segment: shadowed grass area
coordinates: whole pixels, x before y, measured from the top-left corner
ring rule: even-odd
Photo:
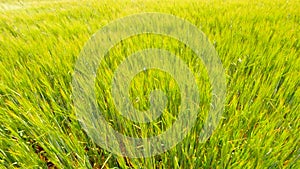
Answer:
[[[46,2],[22,1],[25,8],[13,10],[0,10],[0,168],[55,168],[193,168],[300,168],[300,146],[299,140],[300,116],[300,51],[300,13],[299,15],[300,3],[296,1],[279,1],[264,0],[252,2],[240,1],[192,1],[180,2],[166,1],[162,2],[153,0],[143,1],[69,1]],[[175,15],[187,20],[203,31],[214,45],[226,71],[227,83],[227,94],[224,114],[218,127],[206,143],[199,143],[197,139],[205,114],[210,106],[210,85],[205,69],[200,61],[193,60],[193,53],[188,48],[171,38],[147,35],[129,38],[111,49],[106,61],[98,70],[96,88],[99,107],[106,111],[105,117],[115,129],[126,135],[146,137],[162,132],[176,120],[176,113],[172,114],[178,107],[179,102],[176,84],[170,77],[162,72],[149,71],[148,80],[143,72],[134,78],[131,85],[131,100],[138,97],[142,100],[134,106],[143,110],[149,106],[148,94],[150,89],[161,88],[171,91],[168,96],[172,101],[168,106],[167,114],[149,125],[135,124],[119,116],[113,105],[112,100],[108,97],[112,72],[122,58],[137,50],[152,47],[160,47],[168,50],[183,58],[193,71],[203,72],[197,79],[201,97],[203,114],[199,113],[198,122],[189,135],[179,144],[163,154],[150,158],[130,159],[113,155],[97,146],[82,129],[76,117],[72,103],[72,93],[71,84],[76,60],[86,41],[98,30],[111,21],[120,17],[139,12],[161,12]],[[18,1],[0,1],[9,4],[22,4]]]

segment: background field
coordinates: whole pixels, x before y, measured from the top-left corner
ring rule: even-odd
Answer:
[[[167,1],[161,2],[156,0],[138,1],[74,1],[6,1],[0,0],[0,168],[127,168],[300,168],[300,40],[300,1],[264,0],[252,2],[232,0],[214,1]],[[201,62],[193,62],[193,54],[188,48],[171,39],[148,35],[132,38],[113,48],[108,58],[117,58],[106,61],[112,67],[101,67],[96,87],[98,92],[98,103],[101,108],[108,110],[105,116],[110,121],[112,126],[125,134],[144,137],[163,132],[163,124],[170,126],[176,118],[176,114],[171,114],[148,125],[137,126],[119,117],[110,100],[103,97],[109,95],[109,82],[104,80],[109,78],[114,67],[118,64],[118,60],[139,48],[158,47],[167,49],[179,55],[197,71],[203,71],[203,76],[197,78],[203,104],[203,114],[199,114],[199,122],[182,142],[168,152],[151,158],[139,159],[131,159],[117,156],[103,150],[92,141],[81,128],[76,117],[72,103],[72,93],[71,82],[76,60],[85,43],[92,34],[111,21],[120,17],[141,12],[161,12],[175,15],[188,20],[204,32],[215,47],[226,71],[227,83],[227,95],[224,113],[221,122],[207,142],[198,143],[197,134],[201,128],[203,117],[208,110],[210,97],[208,80]],[[133,80],[132,97],[145,97],[147,92],[143,86],[144,75],[140,74]],[[152,76],[160,78],[161,83],[155,83],[153,78],[146,81],[151,86],[163,87],[172,83],[172,79],[165,74],[152,72]],[[176,94],[176,85],[173,85],[168,96],[175,104],[169,105],[168,112],[175,110],[179,101]],[[135,106],[141,109],[147,108],[147,98]]]

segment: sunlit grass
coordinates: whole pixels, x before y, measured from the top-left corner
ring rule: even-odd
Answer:
[[[299,108],[300,102],[300,51],[300,28],[299,1],[258,1],[250,3],[241,1],[198,1],[178,2],[149,0],[145,2],[139,1],[107,1],[103,2],[93,1],[58,1],[54,3],[38,3],[30,7],[16,10],[0,10],[0,161],[0,168],[45,168],[53,166],[60,168],[90,168],[113,167],[124,168],[128,167],[143,168],[299,168],[300,149],[299,136],[300,112]],[[200,113],[198,123],[186,139],[168,152],[152,158],[138,159],[131,159],[115,156],[97,146],[84,132],[78,122],[73,108],[71,84],[76,60],[85,43],[92,34],[111,21],[120,17],[139,12],[153,12],[153,11],[173,14],[188,20],[204,32],[214,45],[226,70],[227,84],[227,95],[224,114],[218,127],[206,143],[199,143],[197,137],[202,125]],[[203,112],[207,111],[210,105],[209,82],[202,64],[194,61],[192,51],[170,38],[145,35],[127,40],[113,48],[107,61],[109,68],[104,64],[99,67],[97,82],[98,100],[99,107],[108,110],[105,116],[114,128],[125,134],[144,137],[162,132],[176,119],[176,113],[168,114],[149,125],[135,124],[119,116],[110,99],[104,102],[109,91],[109,79],[112,75],[113,70],[119,63],[118,57],[122,58],[137,50],[149,47],[160,47],[170,50],[183,58],[192,69],[203,72],[203,76],[197,77],[199,86]],[[180,100],[176,94],[177,86],[168,75],[153,71],[150,79],[146,80],[150,86],[166,89],[167,85],[172,92],[169,97],[174,100],[174,105],[169,105],[169,111],[173,112]],[[145,75],[141,73],[131,82],[132,98],[147,96],[148,88],[144,88]],[[142,109],[147,108],[147,97],[143,97],[137,107]],[[161,83],[154,82],[154,78],[167,78]]]

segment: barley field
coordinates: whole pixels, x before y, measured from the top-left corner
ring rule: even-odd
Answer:
[[[240,0],[189,0],[185,1],[131,0],[114,0],[110,1],[80,0],[35,1],[31,0],[0,0],[0,168],[179,168],[300,168],[300,15],[300,2],[296,0],[258,0],[252,1]],[[215,48],[225,70],[226,82],[226,99],[222,116],[215,130],[206,141],[200,142],[197,137],[202,128],[204,119],[210,107],[211,95],[211,87],[206,70],[200,60],[195,59],[195,54],[185,45],[169,37],[150,34],[143,34],[126,39],[112,48],[98,68],[95,89],[98,107],[104,111],[103,115],[114,129],[125,135],[135,137],[146,137],[161,134],[176,121],[181,101],[178,91],[178,85],[169,74],[158,70],[147,70],[136,75],[131,81],[129,94],[135,108],[145,110],[149,108],[149,91],[158,88],[165,92],[168,100],[164,114],[151,123],[136,123],[122,117],[114,105],[110,92],[113,73],[124,58],[138,50],[150,48],[158,48],[165,49],[181,57],[193,72],[201,72],[196,78],[201,104],[196,124],[182,141],[164,153],[145,158],[130,158],[114,154],[98,145],[83,129],[76,115],[73,102],[72,79],[76,62],[84,46],[93,34],[112,21],[129,15],[146,12],[156,12],[174,15],[191,23],[204,33]]]

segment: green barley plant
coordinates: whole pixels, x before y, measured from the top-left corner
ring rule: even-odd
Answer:
[[[0,1],[0,168],[300,168],[300,22],[300,1],[274,0],[239,1],[235,0],[173,1],[169,0],[161,2],[156,0],[96,1],[89,0],[83,1],[69,0],[49,1],[18,0]],[[76,61],[84,45],[94,33],[110,22],[121,17],[143,12],[159,12],[175,15],[192,23],[206,35],[217,51],[226,73],[227,94],[222,119],[213,133],[206,142],[199,142],[198,135],[203,126],[203,122],[211,105],[211,87],[207,72],[201,60],[197,59],[191,49],[177,40],[169,37],[151,34],[143,34],[125,39],[110,49],[98,68],[95,86],[98,107],[106,113],[102,114],[112,127],[124,135],[135,137],[148,137],[163,133],[176,121],[181,101],[178,84],[168,73],[158,70],[147,70],[135,75],[130,84],[129,97],[136,109],[147,110],[150,105],[149,95],[152,90],[159,89],[165,93],[168,100],[166,108],[161,116],[150,123],[136,123],[123,117],[114,105],[111,94],[111,80],[119,64],[127,57],[136,51],[151,48],[159,48],[167,50],[181,58],[195,75],[201,102],[196,124],[183,141],[164,153],[146,158],[131,158],[115,155],[96,144],[83,129],[76,115],[73,103],[72,86],[72,78]]]

